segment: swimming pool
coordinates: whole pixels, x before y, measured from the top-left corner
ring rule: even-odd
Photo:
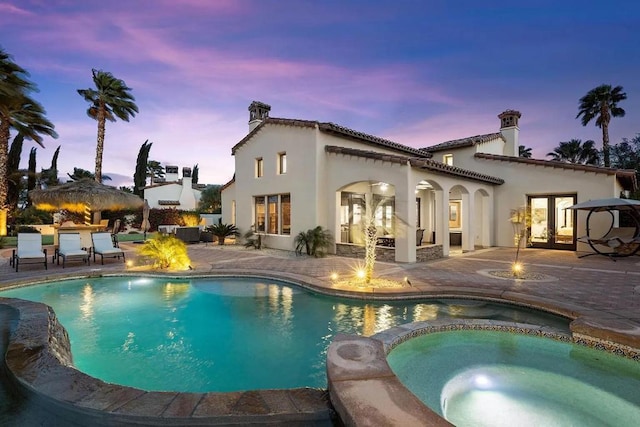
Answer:
[[[336,334],[359,334],[368,336],[402,323],[452,317],[477,317],[550,325],[567,330],[568,320],[559,317],[521,308],[470,300],[417,302],[413,301],[375,302],[335,298],[314,294],[294,285],[266,279],[204,278],[184,280],[159,278],[105,277],[47,283],[0,292],[0,296],[21,298],[50,305],[69,333],[75,366],[83,372],[108,382],[156,391],[229,391],[276,388],[326,387],[325,360],[327,348]]]
[[[500,425],[536,426],[543,425],[618,426],[636,424],[640,417],[640,364],[631,360],[582,346],[540,337],[494,331],[461,330],[427,334],[410,339],[398,345],[387,356],[387,361],[396,375],[409,390],[433,410],[457,426]]]

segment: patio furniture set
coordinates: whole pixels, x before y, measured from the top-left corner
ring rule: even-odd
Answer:
[[[91,233],[92,246],[88,247],[83,246],[80,233],[60,233],[58,237],[58,244],[50,261],[59,265],[62,258],[62,267],[65,268],[67,260],[81,260],[89,266],[91,256],[96,262],[96,255],[100,256],[102,265],[105,257],[121,258],[125,261],[125,253],[114,241],[110,232],[97,232]],[[9,263],[18,272],[20,264],[26,263],[33,264],[43,264],[46,270],[48,266],[47,249],[42,247],[42,237],[40,233],[18,233],[17,248],[13,250]]]

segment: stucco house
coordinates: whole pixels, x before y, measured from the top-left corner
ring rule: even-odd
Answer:
[[[619,197],[621,192],[638,187],[634,171],[570,164],[518,157],[520,113],[511,109],[499,114],[498,132],[464,138],[422,148],[414,148],[331,123],[308,120],[269,117],[270,105],[254,101],[249,108],[249,133],[231,149],[235,160],[235,175],[222,191],[223,222],[236,224],[241,230],[254,229],[265,236],[264,242],[269,247],[292,250],[294,237],[299,233],[319,225],[329,230],[335,238],[333,252],[346,255],[359,253],[363,239],[362,224],[369,219],[374,223],[380,240],[379,257],[400,262],[414,262],[448,255],[452,244],[465,251],[494,246],[514,246],[514,227],[510,221],[512,210],[525,208],[531,219],[526,238],[531,246],[542,248],[590,250],[576,238],[584,234],[586,213],[565,209],[575,203],[598,198]],[[606,227],[594,221],[592,227]]]
[[[192,170],[188,167],[182,168],[182,178],[180,179],[178,173],[178,166],[168,166],[165,167],[165,176],[163,180],[156,179],[151,185],[147,186],[143,189],[143,196],[148,202],[150,208],[173,208],[183,210],[195,210],[200,200],[202,190],[207,186],[200,184],[192,184]]]

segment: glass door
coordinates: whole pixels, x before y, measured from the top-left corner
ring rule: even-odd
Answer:
[[[544,195],[540,196],[528,196],[528,206],[530,217],[529,240],[532,247],[559,249],[575,250],[576,246],[576,241],[575,226],[576,215],[575,211],[566,209],[576,203],[576,195]]]

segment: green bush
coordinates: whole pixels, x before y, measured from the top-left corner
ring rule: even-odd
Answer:
[[[47,211],[39,210],[32,206],[31,206],[23,210],[15,213],[14,217],[14,221],[15,225],[30,224],[53,224],[53,217],[52,213]]]
[[[227,224],[219,223],[207,227],[207,231],[211,232],[217,239],[219,245],[224,245],[225,238],[234,236],[235,237],[240,235],[238,228],[232,224]]]
[[[331,246],[333,242],[333,238],[331,234],[328,230],[324,230],[321,226],[318,226],[313,229],[310,229],[305,232],[301,232],[294,238],[295,250],[296,254],[302,254],[304,249],[307,255],[317,257],[324,257],[327,253],[329,246]]]
[[[17,232],[20,233],[40,233],[40,231],[34,227],[28,226],[20,226],[17,228]]]

